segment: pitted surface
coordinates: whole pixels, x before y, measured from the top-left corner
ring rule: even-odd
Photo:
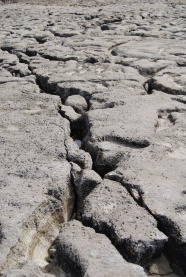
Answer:
[[[56,276],[68,276],[68,263],[66,274],[57,266],[58,255],[67,255],[69,260],[73,257],[82,257],[68,251],[55,254],[55,239],[64,221],[69,221],[72,216],[107,236],[124,257],[120,259],[143,264],[150,276],[175,276],[171,268],[157,271],[158,263],[153,264],[153,257],[164,252],[174,270],[181,276],[185,276],[186,243],[185,172],[186,146],[185,138],[186,128],[186,5],[173,1],[87,1],[52,1],[35,2],[27,0],[16,4],[0,6],[0,103],[1,123],[0,127],[1,159],[1,198],[0,241],[1,245],[0,264],[3,276],[22,275],[27,272],[28,276],[46,276],[50,273]],[[115,243],[116,232],[119,243],[125,237],[130,238],[124,252],[122,244]],[[139,252],[133,249],[142,242],[145,244]],[[144,265],[147,255],[150,260],[148,267]],[[144,225],[148,226],[148,235],[145,235]],[[88,250],[90,241],[85,241]],[[85,266],[77,261],[76,266]],[[106,253],[104,263],[108,262]]]

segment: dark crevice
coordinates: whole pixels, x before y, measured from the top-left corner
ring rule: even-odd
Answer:
[[[25,54],[30,57],[32,57],[37,56],[37,51],[31,48],[27,48]]]
[[[150,79],[146,81],[143,85],[144,88],[148,94],[152,94],[153,92],[153,90],[155,90],[163,92],[167,94],[178,95],[186,95],[186,91],[185,93],[184,89],[173,89],[169,87],[167,87],[163,85],[162,84],[157,82],[154,78],[150,78]]]
[[[110,30],[110,29],[109,25],[104,24],[100,26],[101,30],[104,31]]]
[[[4,234],[2,230],[3,228],[2,229],[2,224],[0,222],[0,243],[1,245],[3,238],[4,240]]]
[[[158,223],[158,226],[159,230],[166,234],[169,239],[167,244],[165,246],[164,252],[170,263],[172,268],[174,269],[175,273],[179,274],[179,276],[184,277],[185,277],[186,271],[186,263],[185,265],[186,255],[185,251],[186,247],[186,244],[180,242],[180,232],[179,228],[171,219],[166,217],[167,216],[159,215],[155,215],[155,217]]]
[[[73,219],[77,219],[78,204],[78,199],[76,191],[73,177],[72,172],[71,174],[70,181],[72,185],[73,189],[74,197],[75,195],[74,200],[74,205],[72,215],[71,221]]]
[[[165,247],[165,252],[169,258],[169,259],[175,266],[180,265],[183,269],[184,272],[186,272],[186,267],[185,262],[186,258],[185,251],[185,245],[177,247],[179,241],[173,237],[179,235],[178,230],[174,223],[169,220],[165,217],[158,215],[154,215],[151,211],[146,205],[143,199],[143,192],[138,185],[132,185],[128,183],[120,181],[121,183],[129,192],[131,196],[137,203],[139,205],[146,209],[158,222],[158,229],[163,232],[169,237],[169,241]],[[103,167],[100,171],[100,165],[98,162],[98,149],[88,147],[87,138],[85,138],[89,131],[90,127],[87,123],[86,116],[82,116],[82,118],[79,122],[71,123],[71,136],[74,140],[77,139],[83,141],[82,148],[83,149],[91,154],[93,161],[93,167],[96,172],[102,177],[107,173],[116,169],[120,156],[116,156],[110,166],[109,163],[103,164]],[[45,93],[56,94],[57,83],[53,84],[48,84],[48,77],[39,76],[36,74],[29,68],[36,77],[37,81],[37,84],[42,92]],[[117,138],[109,138],[109,137],[105,139],[110,139],[110,141],[115,141],[129,147],[136,148],[141,148],[149,146],[149,142],[136,142],[124,140],[121,141]],[[62,91],[65,92],[65,88],[60,91],[59,95],[63,102],[67,96],[79,94],[80,90],[73,88],[63,95]],[[106,235],[112,240],[113,234],[113,230],[105,224],[101,225],[102,232]],[[150,79],[143,85],[147,84],[146,90],[148,94],[151,94],[154,87],[154,80]],[[81,274],[75,263],[70,266],[75,268],[76,272],[76,276],[81,276]],[[90,95],[86,92],[85,94],[81,92],[80,96],[81,95],[85,97],[89,105]],[[82,222],[87,226],[94,226],[93,222],[86,221]],[[61,260],[63,260],[63,268],[70,263],[65,261],[64,255]],[[74,217],[76,217],[77,207],[77,203],[75,201],[74,210]],[[129,241],[126,240],[125,244],[125,248],[130,250]],[[134,192],[133,194],[132,189],[136,191],[139,196],[138,198],[134,197]],[[63,251],[62,249],[59,249],[58,256],[62,255]],[[71,182],[74,187],[75,192],[75,187],[73,178],[71,175]],[[120,247],[116,244],[116,248],[121,252],[123,252],[123,249],[119,249]],[[95,227],[96,232],[100,232],[100,228]],[[1,230],[0,231],[0,239],[4,238],[3,237]],[[34,54],[27,52],[26,54],[31,56]],[[174,260],[176,255],[177,257],[176,261]],[[50,194],[54,193],[49,191],[49,195]],[[66,268],[67,271],[68,273],[69,268]],[[63,115],[59,109],[60,114]],[[169,235],[171,231],[173,234]],[[173,251],[175,255],[172,256]],[[8,51],[11,53],[10,48]],[[77,201],[77,195],[75,200]],[[123,255],[125,256],[125,252]]]
[[[70,122],[71,132],[71,136],[73,139],[74,140],[78,140],[82,141],[85,136],[86,136],[87,130],[84,123],[85,121],[85,117],[83,114],[79,119],[73,122]],[[63,111],[61,110],[58,112],[62,115],[61,116],[68,119],[65,115]]]
[[[118,46],[125,44],[126,44],[129,42],[127,41],[123,42],[121,42],[111,46],[110,48],[109,46],[108,50],[112,52],[110,53],[115,56],[115,52],[113,51],[115,47],[116,48]]]
[[[1,50],[4,51],[6,51],[10,53],[11,55],[12,52],[11,51],[15,48],[12,46],[8,45],[6,46],[1,46]]]
[[[47,42],[47,40],[48,39],[44,38],[35,37],[36,41],[40,44],[45,44],[43,43]]]
[[[80,277],[84,276],[85,272],[83,272],[83,268],[80,266],[78,266],[78,264],[70,258],[68,257],[70,256],[63,254],[66,252],[62,247],[60,243],[57,243],[57,239],[56,241],[57,249],[57,253],[58,260],[57,258],[58,264],[57,262],[58,267],[60,267],[65,271],[66,275],[66,276],[75,277]]]
[[[48,94],[55,94],[57,83],[53,83],[49,84],[49,81],[48,83],[49,77],[47,76],[43,76],[35,74],[31,68],[29,66],[29,68],[36,77],[36,83],[40,89],[40,91],[41,91]]]
[[[172,98],[172,100],[185,104],[186,104],[186,99],[176,98]]]
[[[64,61],[62,62],[71,61],[78,61],[78,57],[71,57],[73,56],[69,57],[64,58],[66,57],[60,57],[52,56],[52,54],[50,54],[40,53],[40,55],[41,57],[49,60],[50,61]]]
[[[181,90],[175,89],[171,89],[173,88],[163,86],[162,84],[157,84],[159,83],[155,82],[153,84],[153,89],[157,89],[155,90],[161,91],[168,94],[177,95],[186,95],[186,92],[184,90],[180,89]]]
[[[103,141],[107,141],[119,144],[119,145],[123,145],[124,147],[128,147],[134,149],[138,149],[145,148],[149,146],[150,146],[150,142],[144,139],[145,140],[134,140],[121,137],[115,136],[108,136],[104,137]]]
[[[153,93],[154,85],[154,79],[150,79],[146,81],[143,85],[144,88],[148,94],[152,94]]]
[[[160,109],[159,112],[160,114],[169,113],[169,114],[175,112],[182,113],[180,112],[185,112],[186,110],[184,109],[176,108],[172,109],[169,108],[165,109]]]
[[[114,23],[118,23],[122,22],[123,19],[119,17],[117,18],[110,19],[112,18],[103,20],[102,24],[109,24]]]
[[[177,62],[178,66],[181,67],[186,67],[186,62]]]
[[[56,31],[54,31],[49,28],[45,28],[45,31],[49,31],[50,33],[56,37],[61,37],[59,38],[63,37],[61,38],[67,38],[72,37],[78,35],[75,33],[59,33]],[[53,25],[48,25],[51,26],[55,26]]]
[[[87,63],[89,63],[94,64],[98,62],[98,61],[99,60],[94,57],[89,57],[84,61]]]

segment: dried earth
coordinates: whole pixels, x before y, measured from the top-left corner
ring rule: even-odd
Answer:
[[[23,0],[15,4],[0,4],[0,112],[1,116],[0,129],[0,176],[1,180],[0,195],[0,277],[47,277],[51,276],[64,277],[117,277],[163,276],[167,277],[186,276],[186,98],[186,7],[184,1],[123,1],[69,1],[36,2]]]

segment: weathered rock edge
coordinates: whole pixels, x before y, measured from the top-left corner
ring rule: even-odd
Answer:
[[[73,277],[95,277],[93,276],[102,277],[111,277],[115,276],[122,277],[135,276],[145,277],[146,275],[142,268],[142,267],[126,262],[115,248],[107,237],[103,235],[95,233],[95,231],[91,228],[83,226],[79,221],[74,220],[63,224],[60,233],[55,242],[56,248],[57,249],[56,258],[59,266],[61,266],[66,273]]]

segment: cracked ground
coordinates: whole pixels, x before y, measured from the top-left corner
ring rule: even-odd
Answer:
[[[48,1],[38,2],[21,0],[17,3],[0,5],[0,177],[0,277],[50,277],[120,277],[163,276],[167,277],[186,276],[186,84],[186,7],[184,1],[128,1]]]

